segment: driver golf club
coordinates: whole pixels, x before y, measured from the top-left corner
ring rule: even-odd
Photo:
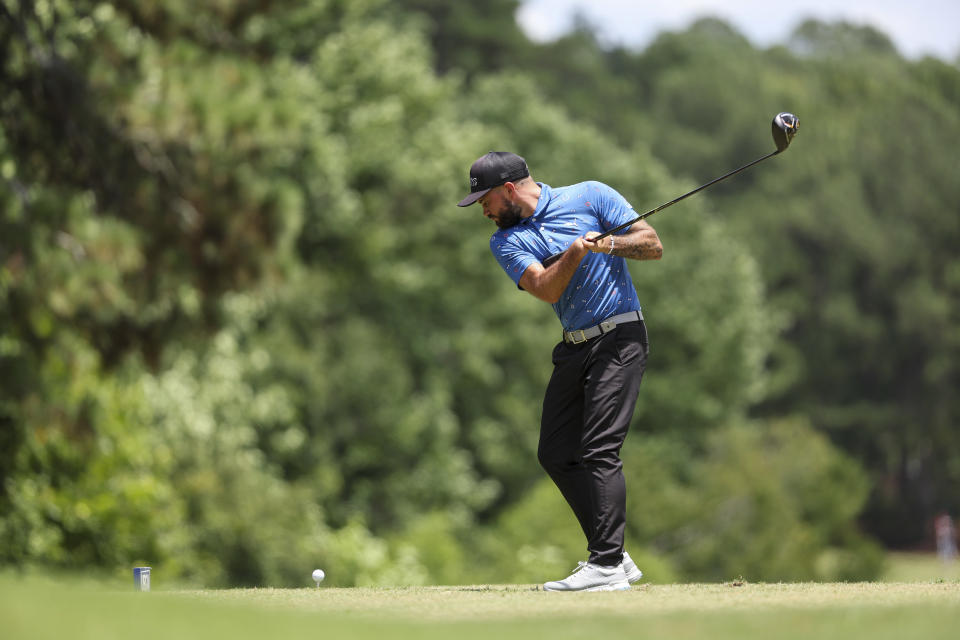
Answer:
[[[774,156],[785,150],[789,145],[797,131],[799,122],[796,116],[787,112],[781,112],[774,117],[771,127],[776,150],[724,175],[704,184],[625,223],[592,238],[592,242],[597,242],[606,237],[624,229],[676,203],[740,172],[756,164]],[[557,253],[543,261],[543,266],[547,267],[559,259],[562,253]]]

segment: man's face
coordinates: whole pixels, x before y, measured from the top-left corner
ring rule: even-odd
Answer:
[[[501,186],[490,191],[478,200],[483,209],[483,215],[495,222],[499,228],[504,229],[514,226],[522,220],[522,210],[519,204],[513,203],[508,200],[505,195],[505,189]]]

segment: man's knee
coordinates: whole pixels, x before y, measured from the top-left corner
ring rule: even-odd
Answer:
[[[540,465],[543,469],[549,472],[557,466],[556,459],[550,455],[548,451],[543,446],[538,447],[537,458]]]
[[[543,469],[551,474],[564,471],[576,466],[578,460],[566,452],[553,448],[540,446],[537,453],[538,461]]]

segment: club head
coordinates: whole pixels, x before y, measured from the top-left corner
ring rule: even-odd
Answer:
[[[799,119],[794,115],[787,112],[780,112],[774,118],[772,124],[772,132],[774,141],[778,152],[781,152],[787,148],[798,129]]]

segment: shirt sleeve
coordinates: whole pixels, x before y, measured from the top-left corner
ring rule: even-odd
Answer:
[[[530,265],[539,261],[534,255],[518,246],[513,242],[496,234],[491,238],[490,245],[491,251],[498,262],[507,274],[519,288],[519,282],[523,274]]]
[[[595,192],[594,201],[600,225],[604,231],[608,230],[635,219],[637,215],[633,208],[619,192],[605,184],[598,182],[590,182],[591,186]]]

